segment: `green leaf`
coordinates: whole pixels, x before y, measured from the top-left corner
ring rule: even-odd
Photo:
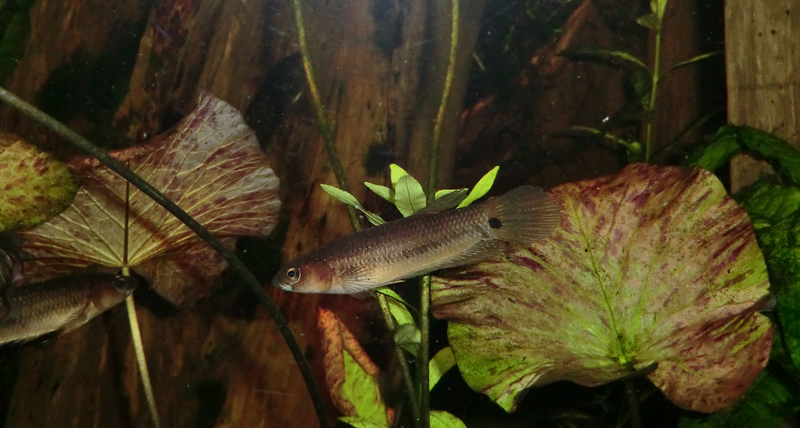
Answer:
[[[722,50],[699,55],[687,60],[674,64],[661,74],[665,74],[671,71],[694,63],[708,58],[722,54]]]
[[[800,392],[797,385],[789,379],[788,375],[778,368],[770,366],[758,376],[743,398],[733,407],[707,416],[701,415],[683,416],[678,427],[683,428],[749,428],[753,427],[766,428],[778,427],[787,417],[800,411]]]
[[[337,200],[345,204],[350,205],[362,212],[371,224],[376,225],[384,224],[385,222],[379,215],[366,210],[354,196],[348,192],[330,185],[320,184],[324,191]]]
[[[635,70],[628,75],[629,82],[634,93],[635,99],[639,102],[639,106],[642,112],[653,113],[648,111],[650,108],[650,103],[651,89],[653,84],[653,80],[651,74],[644,70]]]
[[[395,330],[394,337],[395,343],[399,346],[413,355],[416,356],[421,342],[421,333],[415,324],[402,324]]]
[[[495,180],[500,166],[496,166],[483,176],[472,189],[466,199],[459,204],[457,208],[462,208],[467,206],[484,196],[491,188]]]
[[[379,196],[391,203],[394,204],[394,191],[386,186],[379,185],[368,182],[364,182],[365,186],[367,187]]]
[[[717,170],[728,162],[732,157],[741,153],[742,148],[738,140],[737,134],[734,128],[722,127],[716,134],[712,141],[698,149],[688,156],[682,164],[686,166],[697,166],[712,172]]]
[[[399,178],[395,186],[395,205],[404,217],[407,217],[426,207],[426,198],[421,185],[416,179],[409,175],[406,175]]]
[[[762,179],[742,190],[735,195],[735,199],[747,212],[754,224],[756,230],[772,226],[796,213],[800,208],[800,191],[797,187],[780,184],[771,179]]]
[[[394,164],[390,164],[390,175],[392,186],[396,189],[398,181],[405,176],[409,176],[408,172],[406,172],[403,168],[398,165]]]
[[[429,389],[432,390],[444,374],[456,365],[456,360],[452,350],[449,346],[440,350],[431,360],[429,364]]]
[[[447,412],[443,411],[430,411],[430,428],[467,428],[465,424],[459,419],[453,415]]]
[[[651,13],[649,14],[643,15],[637,18],[636,22],[640,25],[651,30],[655,32],[659,31],[660,22],[657,16]]]
[[[773,333],[769,318],[757,312],[769,292],[768,271],[747,214],[728,197],[724,187],[714,175],[705,170],[632,164],[616,175],[557,186],[548,193],[564,208],[561,226],[546,240],[508,251],[505,255],[450,272],[447,277],[432,277],[432,313],[449,321],[448,338],[464,380],[475,390],[483,392],[508,411],[515,408],[521,390],[565,379],[590,387],[612,381],[657,362],[659,367],[648,376],[676,406],[709,413],[734,404],[767,363]]]
[[[757,153],[766,159],[781,174],[787,178],[795,185],[800,186],[800,152],[788,142],[763,131],[753,128],[742,126],[728,126],[724,128],[734,129],[739,141],[744,147]]]
[[[318,312],[318,326],[323,339],[323,365],[327,385],[333,402],[343,414],[361,421],[370,421],[382,427],[390,426],[394,418],[394,412],[385,406],[380,394],[378,379],[379,371],[347,327],[330,311],[320,308]]]
[[[391,428],[387,423],[380,423],[370,420],[357,417],[351,417],[340,417],[339,420],[352,426],[356,428]]]
[[[393,317],[398,325],[407,324],[413,324],[416,322],[408,309],[408,303],[404,301],[404,299],[388,287],[384,287],[376,290],[376,291],[389,297],[388,301],[390,312],[392,313]]]
[[[442,197],[454,192],[458,190],[459,189],[442,189],[437,191],[436,192],[434,198],[434,199],[438,199]]]
[[[25,142],[12,134],[0,133],[0,232],[15,229],[32,227],[60,213],[70,205],[77,192],[78,187],[66,165],[48,154]]]

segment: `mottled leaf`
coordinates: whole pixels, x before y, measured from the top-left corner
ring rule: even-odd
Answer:
[[[756,230],[772,226],[796,213],[800,208],[800,191],[797,187],[784,185],[769,179],[763,179],[737,193],[734,197],[737,201],[748,213]]]
[[[352,426],[356,428],[391,428],[386,422],[381,423],[370,420],[357,417],[340,417],[339,420]]]
[[[323,339],[323,365],[327,385],[334,403],[345,416],[374,423],[378,426],[391,426],[394,418],[393,410],[385,406],[381,398],[377,379],[379,371],[352,334],[340,320],[330,311],[320,308],[318,312],[318,327]],[[353,425],[366,427],[371,425]]]
[[[756,311],[768,291],[766,267],[747,215],[726,193],[720,182],[706,170],[633,164],[617,175],[555,187],[550,193],[566,210],[560,228],[549,239],[453,273],[446,278],[433,278],[432,304],[435,316],[450,320],[448,335],[462,375],[472,388],[485,393],[507,410],[513,410],[522,389],[559,380],[570,380],[583,385],[600,385],[657,362],[659,367],[648,376],[672,401],[683,408],[709,412],[734,404],[767,362],[773,332],[768,319]]]
[[[416,357],[421,340],[421,332],[414,323],[406,323],[398,326],[394,333],[394,342],[403,349]]]
[[[449,346],[442,349],[433,357],[429,363],[429,389],[432,390],[444,374],[456,365],[456,361],[452,350]]]
[[[464,201],[462,201],[458,208],[462,208],[467,206],[484,196],[489,191],[493,185],[500,167],[496,166],[482,177],[470,192]]]
[[[22,248],[28,282],[57,276],[92,265],[115,268],[130,267],[148,279],[157,292],[176,303],[195,300],[207,292],[226,265],[223,259],[173,216],[124,180],[92,158],[80,157],[68,163],[72,172],[82,184],[72,205],[60,215],[37,227],[20,232],[25,241]],[[252,131],[247,127],[238,111],[209,93],[204,93],[199,96],[198,106],[169,133],[138,146],[112,153],[118,159],[127,162],[129,167],[178,204],[211,232],[232,247],[238,236],[267,236],[275,225],[280,204],[277,192],[278,182]]]
[[[0,132],[0,232],[26,227],[31,227],[42,222],[67,208],[77,192],[77,184],[72,178],[66,165],[11,134]]]
[[[758,376],[742,399],[729,409],[709,415],[686,415],[680,420],[679,428],[768,428],[779,427],[787,417],[800,411],[800,388],[791,380],[787,374],[774,367],[770,366]]]

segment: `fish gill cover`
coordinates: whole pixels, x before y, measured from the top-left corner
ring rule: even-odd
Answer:
[[[27,282],[34,282],[63,275],[88,266],[131,267],[148,280],[160,294],[178,304],[195,300],[204,295],[227,264],[218,254],[166,210],[93,158],[80,156],[69,163],[70,170],[82,184],[71,206],[59,215],[36,227],[22,231],[24,264]],[[280,204],[277,192],[278,180],[261,150],[254,134],[245,124],[240,113],[227,103],[206,92],[199,95],[197,107],[169,132],[146,143],[111,153],[179,205],[213,234],[232,247],[239,236],[267,236],[275,225]]]
[[[558,186],[550,192],[566,211],[560,228],[548,239],[525,248],[517,248],[500,257],[432,279],[432,302],[434,315],[449,320],[448,335],[463,377],[473,389],[483,392],[508,411],[514,410],[523,389],[563,379],[590,386],[607,383],[658,362],[658,368],[648,376],[671,401],[686,409],[710,412],[729,406],[741,396],[768,361],[773,330],[767,318],[757,312],[768,293],[767,269],[747,215],[727,194],[721,183],[707,170],[633,164],[616,175]]]

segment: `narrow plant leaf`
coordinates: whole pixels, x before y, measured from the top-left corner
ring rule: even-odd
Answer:
[[[637,18],[636,22],[640,25],[651,30],[655,32],[659,32],[660,23],[657,16],[651,13],[649,14],[643,15]]]
[[[394,204],[394,191],[388,187],[368,182],[364,182],[365,186],[367,187],[379,196],[384,199],[393,204]]]
[[[320,184],[323,190],[335,199],[347,205],[350,205],[362,212],[371,224],[376,225],[384,224],[385,222],[380,216],[365,209],[355,197],[348,192],[330,185]]]
[[[722,54],[722,51],[716,51],[708,53],[699,55],[687,60],[676,63],[669,67],[663,74],[682,67],[698,62],[711,57],[717,56]]]
[[[320,308],[318,312],[318,325],[323,341],[323,365],[327,385],[333,401],[339,410],[346,416],[388,427],[392,425],[394,418],[393,410],[385,406],[381,398],[377,377],[379,370],[369,358],[352,334],[340,320],[330,311]],[[366,427],[371,425],[353,425]]]
[[[194,301],[206,293],[226,266],[224,260],[198,238],[194,233],[148,197],[92,158],[80,157],[69,162],[69,168],[82,185],[72,205],[61,214],[38,226],[20,233],[25,242],[22,247],[27,281],[56,277],[94,264],[111,268],[131,267],[148,280],[156,291],[177,304]],[[157,137],[145,144],[112,153],[117,159],[127,162],[130,168],[174,201],[221,240],[232,246],[239,236],[267,236],[275,225],[280,204],[277,192],[278,182],[252,131],[247,127],[238,111],[209,93],[202,93],[195,110],[177,124],[169,134]]]
[[[67,166],[50,155],[37,149],[14,135],[0,132],[0,232],[34,226],[59,213],[68,207],[77,192],[77,184],[70,174]]]
[[[415,324],[402,324],[397,327],[394,334],[394,340],[396,344],[416,357],[417,355],[421,341],[421,333]]]
[[[567,213],[559,227],[549,239],[452,273],[448,278],[434,278],[432,293],[433,314],[450,321],[448,335],[462,375],[472,388],[485,393],[507,410],[513,410],[522,389],[559,380],[570,380],[583,385],[598,385],[658,362],[658,368],[647,376],[679,407],[710,413],[735,403],[768,360],[772,334],[770,323],[758,310],[768,292],[766,267],[747,216],[726,193],[720,182],[706,170],[633,164],[617,175],[559,186],[550,192]]]
[[[583,57],[603,59],[613,58],[625,61],[635,65],[649,72],[649,67],[637,57],[627,52],[601,48],[596,49],[577,49],[566,52],[567,54],[579,57]]]
[[[454,355],[452,350],[449,346],[442,349],[433,357],[429,363],[429,389],[432,390],[444,374],[456,365],[455,355]]]
[[[385,287],[377,290],[376,291],[389,297],[388,301],[389,307],[393,317],[398,325],[407,324],[414,324],[415,322],[412,315],[408,309],[408,305],[402,297],[388,287]]]
[[[500,167],[496,166],[482,177],[472,189],[467,197],[457,208],[461,208],[465,207],[484,196],[489,191],[493,185]]]
[[[790,380],[788,375],[780,370],[770,366],[759,375],[742,399],[731,408],[709,415],[686,415],[680,421],[679,428],[772,428],[781,426],[786,418],[800,411],[800,388]]]
[[[465,424],[459,419],[453,415],[447,412],[443,411],[430,411],[430,428],[467,428]]]
[[[425,208],[426,204],[426,198],[421,185],[416,179],[409,175],[406,175],[399,178],[395,186],[395,205],[403,216],[407,217]]]
[[[403,177],[408,176],[408,172],[403,169],[403,168],[396,164],[390,164],[390,180],[392,184],[392,187],[396,189],[398,181]]]

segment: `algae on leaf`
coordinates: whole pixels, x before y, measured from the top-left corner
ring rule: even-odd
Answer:
[[[34,226],[66,209],[75,196],[78,186],[72,178],[66,165],[46,153],[39,150],[12,134],[0,133],[0,232],[20,228]]]
[[[205,294],[226,266],[226,262],[187,227],[147,196],[93,158],[80,157],[68,163],[72,173],[79,179],[81,186],[73,204],[61,214],[38,226],[21,232],[24,242],[22,248],[27,281],[32,282],[63,275],[93,265],[115,268],[130,267],[149,281],[157,292],[177,304],[193,301]],[[155,138],[144,144],[111,153],[185,210],[213,234],[231,247],[239,236],[267,236],[275,225],[280,204],[277,193],[278,181],[259,145],[252,130],[247,127],[238,111],[209,93],[199,95],[197,108],[167,134]]]
[[[445,278],[433,278],[432,301],[434,315],[449,320],[448,336],[463,377],[472,388],[485,393],[508,411],[515,409],[520,391],[529,387],[565,379],[589,386],[606,383],[658,362],[658,368],[648,376],[679,407],[709,413],[733,404],[745,391],[768,360],[772,335],[770,320],[757,312],[768,293],[767,269],[747,215],[726,193],[720,182],[707,170],[634,164],[616,175],[555,187],[550,193],[566,210],[560,227],[549,239],[467,268],[450,271]]]

